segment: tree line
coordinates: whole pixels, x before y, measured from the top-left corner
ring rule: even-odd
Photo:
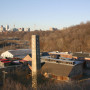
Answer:
[[[37,31],[39,30],[28,32],[6,32],[0,33],[0,39],[4,37],[5,38],[12,37],[16,37],[20,39],[21,40],[28,40],[30,43],[30,49],[31,47],[31,35],[39,35],[40,37],[40,48],[41,52],[44,51],[68,51],[77,52],[81,51],[86,52],[90,52],[90,22],[86,22],[88,23],[82,23],[78,25],[67,27],[69,28],[65,28],[62,30],[52,31],[46,30],[48,31]]]

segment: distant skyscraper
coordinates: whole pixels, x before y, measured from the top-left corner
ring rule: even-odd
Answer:
[[[9,25],[6,25],[6,30],[9,30]]]
[[[22,28],[19,28],[18,31],[22,31]]]
[[[24,28],[19,28],[18,31],[24,31]]]
[[[0,26],[3,27],[3,25]]]
[[[52,31],[59,30],[56,28],[51,28],[48,30]]]
[[[23,31],[30,32],[30,28],[27,28]]]
[[[0,30],[0,32],[3,32],[4,29],[3,25],[1,25]]]
[[[22,28],[22,31],[24,31],[24,28]]]

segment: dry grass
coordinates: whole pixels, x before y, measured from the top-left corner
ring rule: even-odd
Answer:
[[[48,82],[44,84],[45,83],[38,85],[38,86],[37,90],[90,90],[90,80],[89,82],[87,81],[81,83],[77,82],[73,81],[75,82],[69,82],[65,83],[67,82],[61,83],[52,82],[48,81]],[[32,89],[31,85],[26,86],[20,83],[14,81],[10,79],[7,79],[2,89],[3,90],[32,90]],[[1,89],[0,88],[0,90],[1,90]]]
[[[67,82],[63,81],[64,82],[60,81],[57,81],[49,78],[45,78],[42,74],[41,75],[39,71],[38,74],[38,79],[37,90],[89,90],[90,86],[90,80],[88,79],[84,81],[71,81]],[[8,77],[5,82],[3,86],[0,90],[33,90],[32,87],[32,78],[31,74],[28,74],[28,69],[16,69],[15,73],[11,73],[9,77],[9,74]]]

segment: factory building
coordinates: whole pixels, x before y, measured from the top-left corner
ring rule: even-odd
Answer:
[[[26,55],[31,54],[31,50],[29,49],[18,49],[16,50],[9,50],[2,53],[1,56],[3,58],[19,58],[23,59]]]
[[[46,57],[42,58],[44,57],[41,58],[44,59],[45,63],[42,67],[41,70],[42,68],[42,72],[43,72],[47,75],[53,78],[55,78],[59,80],[67,80],[78,79],[83,76],[83,63],[85,62],[81,61],[77,61],[79,60],[75,61],[72,59],[65,59],[67,58],[63,59],[57,59],[48,57],[44,58]]]
[[[27,55],[22,59],[28,61],[32,61],[32,56],[33,55],[29,54]]]
[[[53,58],[57,58],[58,59],[62,57],[63,59],[63,57],[66,58],[72,58],[72,53],[68,52],[60,52],[56,51],[58,52],[48,52],[51,57]]]

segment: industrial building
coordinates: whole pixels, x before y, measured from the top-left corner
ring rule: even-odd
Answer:
[[[8,58],[10,59],[0,59],[0,70],[2,68],[13,67],[11,66],[23,65],[24,64],[25,65],[26,64],[27,66],[28,62],[28,61],[25,60],[12,58],[13,59]],[[29,63],[30,63],[30,62],[29,61]]]
[[[19,58],[23,59],[26,55],[31,54],[31,50],[29,49],[18,49],[16,50],[9,50],[2,53],[1,56],[3,58]]]
[[[33,55],[29,54],[27,55],[22,59],[28,61],[32,61],[32,56]]]
[[[51,77],[58,80],[66,80],[64,81],[69,80],[78,79],[82,77],[83,75],[84,69],[84,65],[86,65],[89,69],[90,65],[90,59],[89,57],[81,58],[80,60],[80,57],[75,55],[75,54],[68,52],[45,52],[43,53],[42,53],[40,58],[41,62],[40,60],[41,66],[41,72],[47,77]],[[9,50],[1,54],[1,57],[6,58],[6,57],[9,58],[22,58],[19,60],[10,60],[4,59],[3,62],[1,58],[0,65],[0,66],[4,67],[12,64],[13,63],[20,64],[21,60],[22,62],[26,62],[28,63],[31,70],[32,70],[32,62],[35,63],[32,58],[32,53],[30,49],[20,49],[16,50]],[[76,56],[73,56],[74,55]]]
[[[72,53],[68,52],[61,52],[55,51],[57,52],[53,51],[55,52],[48,52],[48,53],[51,57],[56,58],[57,56],[57,60],[58,59],[62,57],[67,58],[72,58]]]
[[[85,62],[84,67],[86,68],[90,68],[90,53],[82,52],[77,52],[73,53],[73,58],[75,58],[81,61],[84,60]]]
[[[77,79],[83,76],[83,63],[85,62],[81,61],[78,61],[77,59],[77,61],[73,59],[67,59],[69,58],[65,59],[67,58],[59,59],[48,57],[42,57],[42,58],[45,62],[45,63],[42,67],[42,71],[46,73],[48,74],[46,75],[48,75],[59,80],[68,80]]]

